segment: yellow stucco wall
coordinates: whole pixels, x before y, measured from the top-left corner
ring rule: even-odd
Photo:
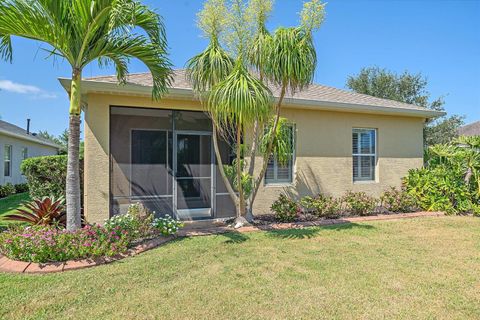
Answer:
[[[324,111],[284,108],[282,115],[296,124],[296,155],[294,181],[291,185],[273,186],[261,186],[254,209],[255,214],[267,213],[271,204],[283,190],[297,197],[321,192],[338,196],[349,190],[364,191],[377,196],[388,186],[399,186],[402,178],[410,168],[422,166],[423,148],[423,123],[424,119],[420,118]],[[109,106],[147,107],[172,109],[201,110],[200,103],[192,100],[172,100],[164,99],[155,103],[150,98],[101,94],[88,94],[88,106],[85,113],[85,210],[88,221],[102,223],[109,215]],[[375,182],[353,183],[352,176],[352,128],[377,128],[378,163]]]

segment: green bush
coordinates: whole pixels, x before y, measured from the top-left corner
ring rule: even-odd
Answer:
[[[341,199],[337,199],[333,197],[320,194],[314,197],[306,196],[302,198],[300,202],[303,208],[305,213],[310,213],[318,217],[333,218],[340,216],[342,209],[342,203]]]
[[[22,193],[27,192],[29,191],[28,184],[26,183],[20,183],[22,184],[17,184],[14,186],[15,188],[16,193]]]
[[[295,220],[301,210],[300,206],[293,200],[289,198],[285,195],[281,194],[277,200],[271,205],[271,210],[275,215],[275,219],[281,222],[291,222]]]
[[[168,215],[164,216],[166,217],[157,218],[153,220],[152,225],[155,229],[161,233],[161,234],[166,236],[175,234],[182,226],[183,228],[183,223],[173,218]]]
[[[476,195],[472,193],[468,185],[464,183],[462,170],[453,168],[445,165],[439,165],[434,167],[417,169],[410,170],[408,175],[404,179],[404,183],[408,194],[412,196],[420,208],[427,211],[441,211],[450,214],[467,213],[477,211],[478,205],[478,200]]]
[[[10,183],[8,183],[0,187],[0,198],[2,198],[7,197],[16,193],[15,187]]]
[[[109,230],[113,230],[117,227],[127,231],[131,236],[133,240],[139,239],[147,236],[152,233],[153,225],[152,227],[153,218],[153,214],[149,210],[139,203],[135,203],[130,205],[126,214],[116,215],[105,221],[104,227]]]
[[[66,180],[67,155],[56,155],[54,156],[48,156],[28,158],[21,163],[21,170],[27,180],[30,196],[33,198],[41,198],[46,196],[63,197],[65,198]],[[80,184],[83,196],[83,161],[80,159]]]
[[[367,195],[365,192],[354,192],[348,191],[342,199],[345,205],[346,210],[352,215],[364,216],[373,214],[377,204],[377,199]]]
[[[405,188],[399,189],[392,187],[388,190],[384,191],[380,197],[381,205],[384,209],[390,212],[394,213],[398,213],[402,212],[404,213],[409,212],[416,211],[416,202],[414,198],[403,189]]]

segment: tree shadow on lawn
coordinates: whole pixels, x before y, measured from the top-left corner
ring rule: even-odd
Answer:
[[[250,239],[248,236],[243,233],[232,231],[234,232],[229,232],[220,234],[220,236],[222,236],[227,238],[229,239],[224,242],[230,244],[235,244],[242,243]]]
[[[267,232],[269,236],[281,238],[286,239],[309,239],[314,237],[323,230],[333,230],[340,231],[354,229],[374,229],[375,227],[371,225],[352,223],[347,223],[341,224],[332,225],[317,227],[312,227],[295,229],[277,230],[268,230]]]

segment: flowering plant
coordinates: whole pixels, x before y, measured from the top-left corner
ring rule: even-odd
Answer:
[[[103,256],[112,256],[126,251],[130,243],[131,236],[129,235],[129,231],[118,227],[111,229],[107,229],[98,225],[88,225],[75,231],[68,231],[64,229],[60,229],[50,226],[32,226],[28,227],[22,226],[10,229],[4,232],[0,233],[0,253],[12,259],[17,260],[33,262],[39,262],[62,261],[77,259],[91,258]]]
[[[161,234],[166,235],[172,235],[176,233],[179,229],[179,228],[183,227],[183,223],[181,221],[177,220],[176,220],[167,214],[165,217],[161,218],[155,218],[152,223],[152,226],[160,232]]]
[[[140,203],[130,204],[127,213],[123,214],[116,215],[105,221],[104,225],[106,229],[111,230],[117,228],[128,231],[133,240],[141,238],[147,236],[152,233],[152,228],[153,214],[146,208]]]

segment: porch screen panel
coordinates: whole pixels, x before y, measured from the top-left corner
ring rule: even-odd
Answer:
[[[233,217],[236,213],[236,209],[234,203],[231,198],[226,187],[220,172],[218,165],[215,165],[216,182],[215,217],[218,218],[222,218]],[[235,157],[232,147],[233,143],[232,142],[228,143],[221,137],[219,135],[218,139],[219,143],[219,149],[223,165],[232,164],[232,161]]]
[[[113,214],[125,213],[130,204],[139,202],[143,204],[158,216],[173,214],[173,190],[172,185],[173,179],[171,173],[172,164],[173,114],[171,110],[156,110],[139,108],[111,107],[110,128],[111,176],[111,209]]]

